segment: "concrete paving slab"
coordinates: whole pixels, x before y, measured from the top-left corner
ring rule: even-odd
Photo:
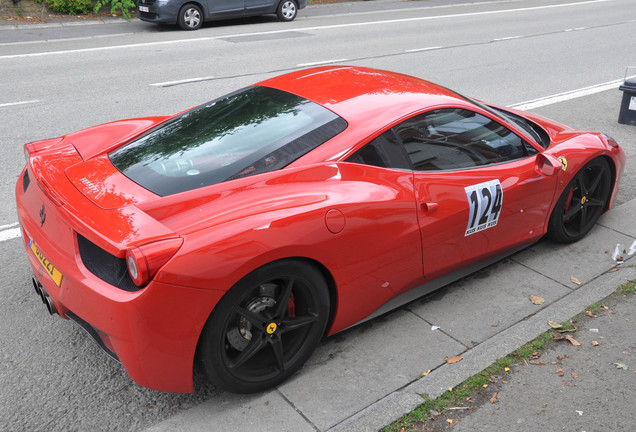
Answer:
[[[315,432],[315,430],[277,391],[273,390],[263,394],[251,396],[228,394],[213,398],[199,405],[170,418],[165,421],[145,430],[146,432],[203,431],[262,431]]]
[[[636,240],[636,200],[631,200],[626,203],[611,209],[610,211],[601,216],[598,222],[599,225],[609,228],[627,235]]]
[[[542,297],[548,305],[571,291],[561,284],[509,259],[508,259],[484,269],[469,277],[459,281],[431,296],[415,302],[407,308],[427,321],[441,327],[441,330],[470,347],[477,345],[514,324],[520,320],[537,312],[543,306],[533,305],[528,297],[535,295]]]
[[[423,372],[437,367],[444,362],[444,356],[452,356],[462,352],[467,348],[439,331],[431,331],[430,324],[408,311],[400,310],[334,337],[333,341],[319,347],[307,366],[291,380],[279,387],[279,391],[320,430],[326,430],[416,379]]]
[[[328,432],[342,432],[355,430],[357,432],[375,432],[418,406],[424,401],[417,401],[415,396],[426,395],[433,399],[437,398],[447,391],[449,387],[454,387],[487,367],[550,328],[546,321],[564,321],[579,313],[591,304],[613,293],[622,282],[636,278],[636,267],[623,267],[619,271],[603,274],[557,301],[549,305],[528,319],[522,320],[504,331],[462,354],[463,360],[454,364],[444,364],[425,377],[420,378],[409,385],[370,406],[333,428]]]
[[[630,295],[610,305],[612,313],[603,312],[593,319],[585,318],[578,323],[580,327],[574,336],[582,345],[578,348],[568,343],[552,344],[541,357],[547,366],[517,366],[505,379],[510,382],[499,388],[497,404],[485,403],[454,424],[453,432],[553,430],[560,429],[574,431],[636,431],[636,418],[633,412],[633,397],[636,392],[636,378],[632,371],[635,367],[626,370],[618,369],[615,363],[624,363],[633,367],[633,354],[636,349],[633,332],[636,313],[636,296]],[[558,357],[564,359],[557,365],[550,365]],[[565,373],[561,378],[556,373],[559,368]],[[595,347],[591,342],[595,340],[600,344]]]
[[[600,274],[610,269],[612,263],[610,254],[605,252],[614,247],[617,243],[626,244],[631,244],[630,237],[600,225],[596,225],[586,237],[576,243],[564,245],[544,239],[531,248],[525,250],[514,256],[513,260],[566,286],[574,289],[579,286],[570,279],[574,277],[582,283],[588,282]]]

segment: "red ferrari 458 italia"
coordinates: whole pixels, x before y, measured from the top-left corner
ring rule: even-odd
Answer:
[[[558,242],[573,242],[583,237],[614,201],[626,158],[616,141],[601,133],[581,132],[534,114],[486,105],[429,82],[406,75],[358,67],[335,66],[298,71],[261,82],[174,116],[116,121],[52,139],[25,144],[26,165],[16,186],[17,209],[27,255],[35,274],[33,285],[51,312],[78,324],[142,386],[170,392],[193,392],[193,368],[199,364],[214,384],[236,392],[256,392],[281,383],[303,365],[323,336],[330,335],[410,301],[547,235]]]

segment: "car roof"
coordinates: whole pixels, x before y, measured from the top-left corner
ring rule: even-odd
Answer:
[[[295,94],[324,106],[349,122],[353,123],[380,115],[386,121],[400,118],[410,113],[439,105],[468,105],[466,101],[453,92],[439,85],[414,77],[398,73],[362,67],[344,66],[330,66],[307,69],[279,76],[256,84],[275,88]]]

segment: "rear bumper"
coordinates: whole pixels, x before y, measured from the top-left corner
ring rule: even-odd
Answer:
[[[24,244],[29,261],[36,277],[50,298],[57,313],[78,323],[97,340],[118,359],[131,378],[140,385],[161,391],[178,392],[193,392],[192,376],[195,352],[200,333],[213,307],[224,293],[218,291],[183,287],[154,281],[140,291],[128,292],[108,284],[94,275],[83,265],[78,249],[77,236],[70,223],[66,224],[64,209],[48,201],[36,182],[32,182],[25,193],[21,175],[16,187],[16,195],[19,219]],[[29,240],[35,243],[48,263],[55,267],[62,275],[59,285],[54,281],[30,247]],[[41,223],[39,211],[42,205],[46,210],[45,222]]]

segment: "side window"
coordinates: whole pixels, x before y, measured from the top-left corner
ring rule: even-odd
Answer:
[[[499,123],[480,114],[465,109],[438,109],[407,120],[394,128],[403,144],[415,170],[446,170],[475,167],[510,161],[528,156],[525,142],[511,131]]]
[[[356,163],[386,168],[411,169],[410,165],[402,148],[393,130],[388,130],[365,145],[345,161]]]

